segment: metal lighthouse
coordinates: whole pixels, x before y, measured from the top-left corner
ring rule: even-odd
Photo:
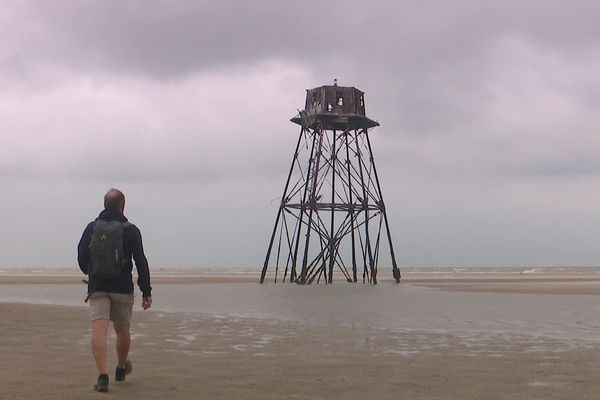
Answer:
[[[368,130],[380,124],[366,116],[364,93],[354,87],[342,87],[335,84],[307,90],[305,109],[290,120],[301,127],[261,273],[260,282],[288,282],[301,284],[332,283],[335,276],[348,282],[377,283],[378,266],[381,252],[388,251],[392,275],[397,283],[401,276],[396,261],[386,209],[370,143]]]

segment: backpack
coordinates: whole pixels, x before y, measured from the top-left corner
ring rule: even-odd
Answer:
[[[124,229],[127,225],[132,225],[128,222],[112,221],[107,221],[100,219],[95,221],[90,246],[90,262],[89,275],[103,279],[110,279],[120,276],[125,260],[123,247]]]

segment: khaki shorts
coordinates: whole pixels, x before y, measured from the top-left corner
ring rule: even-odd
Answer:
[[[130,322],[131,318],[134,299],[133,294],[126,294],[105,292],[99,291],[92,294],[89,299],[92,321],[104,319],[113,321],[113,323],[120,324],[126,324]]]

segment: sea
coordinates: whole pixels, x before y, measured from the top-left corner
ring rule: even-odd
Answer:
[[[254,318],[313,325],[338,325],[356,327],[392,329],[398,331],[448,334],[483,333],[488,334],[539,336],[571,341],[600,342],[600,295],[487,293],[459,292],[422,287],[415,284],[384,282],[377,285],[351,284],[336,282],[331,285],[260,284],[248,281],[247,283],[153,283],[153,311],[170,313],[197,314],[219,318]],[[86,288],[84,284],[0,284],[0,302],[61,305],[86,308],[84,301]],[[530,268],[496,269],[457,268],[403,269],[404,274],[428,274],[432,277],[466,274],[485,276],[491,274],[515,274],[558,275],[570,277],[600,275],[600,268],[566,268]],[[156,270],[156,274],[174,275],[198,272],[179,268]],[[225,274],[256,274],[256,269],[242,269],[223,270]],[[29,273],[48,273],[51,269],[29,269]],[[55,273],[63,273],[65,269],[57,269]],[[0,268],[0,274],[8,272]]]

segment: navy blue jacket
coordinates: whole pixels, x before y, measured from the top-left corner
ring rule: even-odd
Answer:
[[[125,258],[125,263],[121,275],[116,279],[96,281],[93,276],[89,276],[88,290],[88,294],[98,291],[129,294],[133,293],[132,268],[133,270],[132,256],[135,261],[138,274],[138,278],[137,283],[144,297],[151,297],[150,277],[147,259],[144,254],[140,230],[134,224],[129,224],[124,227],[123,236],[123,247]],[[80,269],[84,274],[88,275],[90,256],[90,247],[94,224],[94,220],[86,226],[78,246],[78,261]],[[97,219],[109,221],[116,220],[126,223],[127,219],[121,212],[103,210]]]

